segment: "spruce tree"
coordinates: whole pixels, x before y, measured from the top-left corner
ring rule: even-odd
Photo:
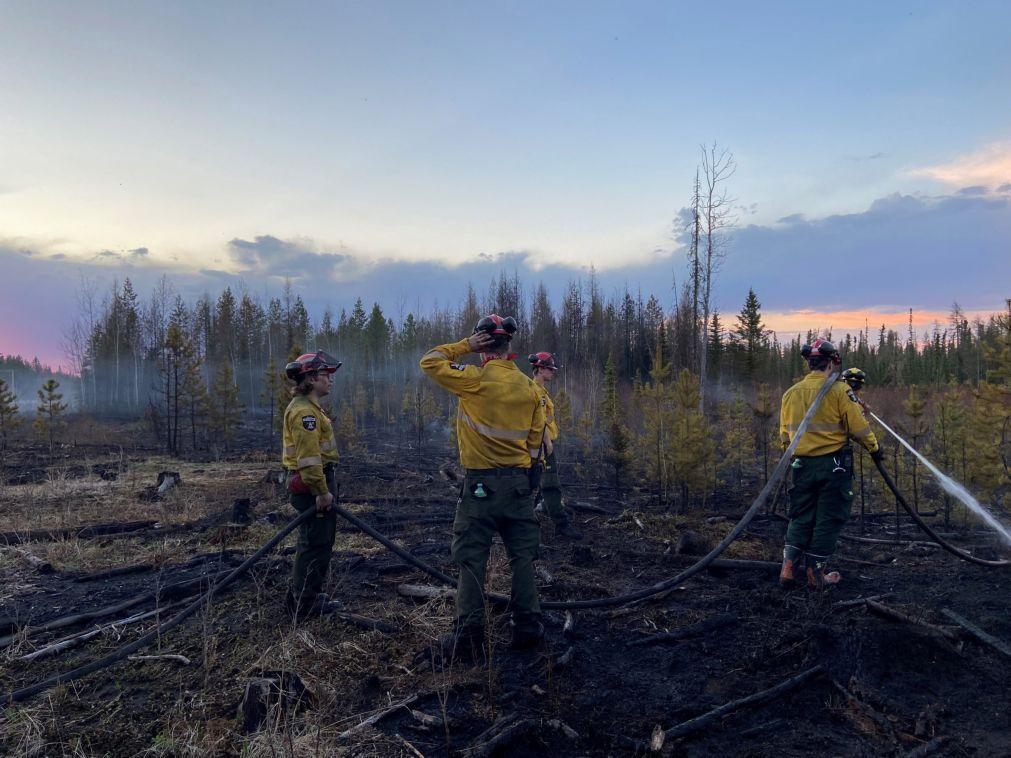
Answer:
[[[51,459],[53,457],[56,437],[64,425],[61,416],[69,406],[61,402],[63,395],[57,391],[60,385],[55,379],[49,378],[37,392],[39,403],[36,410],[36,419],[33,424],[33,429],[48,442]]]
[[[605,464],[610,466],[613,470],[615,488],[621,492],[621,476],[630,459],[630,434],[624,423],[624,412],[621,405],[613,361],[609,358],[605,367],[604,390],[601,412],[605,433],[606,445],[603,456]]]
[[[737,317],[737,328],[734,333],[737,340],[739,348],[743,353],[743,372],[746,379],[751,380],[755,378],[756,372],[768,343],[769,330],[763,326],[761,312],[761,305],[753,289],[749,289],[745,303]]]
[[[9,434],[20,427],[19,407],[14,393],[3,379],[0,379],[0,470],[3,469]]]
[[[407,386],[402,399],[401,413],[407,419],[416,441],[416,459],[421,462],[422,449],[425,429],[430,422],[438,419],[440,410],[433,394],[425,382],[418,381]]]
[[[957,386],[953,382],[938,396],[935,408],[934,435],[933,433],[934,448],[939,455],[943,471],[949,475],[957,475],[956,462],[965,444],[966,426],[965,398]],[[945,492],[944,501],[945,527],[950,526],[952,507],[951,497]]]
[[[287,388],[286,378],[279,370],[273,358],[270,356],[263,380],[263,390],[260,397],[261,401],[268,410],[267,418],[268,422],[268,447],[272,452],[275,448],[275,436],[280,434],[284,415],[284,411],[290,398]],[[279,407],[282,401],[284,404],[284,408]]]
[[[770,444],[775,433],[775,426],[772,422],[776,409],[772,394],[768,384],[760,383],[757,388],[755,401],[752,410],[755,422],[755,438],[758,450],[762,458],[763,486],[768,480],[769,470]]]
[[[667,383],[670,373],[670,367],[664,363],[662,344],[658,344],[656,350],[649,383],[636,382],[634,396],[640,413],[643,433],[636,438],[635,460],[639,461],[644,474],[651,483],[658,499],[662,504],[667,501],[669,482],[668,442],[673,432],[673,413],[671,393]]]
[[[911,444],[913,448],[919,450],[921,439],[927,427],[924,417],[926,406],[926,402],[922,397],[917,387],[914,385],[909,388],[908,398],[904,401],[904,408],[910,421],[908,429]],[[910,480],[914,508],[919,512],[918,459],[910,454],[911,459]]]
[[[669,455],[672,471],[672,484],[679,489],[681,512],[686,510],[693,494],[702,494],[704,500],[710,490],[715,462],[715,451],[710,426],[704,414],[699,410],[700,388],[698,379],[686,369],[682,369],[670,389],[673,402],[673,429],[669,439]]]
[[[237,430],[242,426],[244,408],[239,398],[239,390],[235,383],[234,375],[230,363],[226,361],[220,365],[214,381],[213,394],[210,400],[212,429],[210,438],[215,441],[226,453],[235,439]]]
[[[720,447],[720,461],[716,469],[729,477],[729,483],[733,491],[740,491],[744,483],[753,473],[755,461],[755,439],[752,429],[752,414],[742,394],[738,391],[731,402],[721,404],[720,426],[724,429]]]

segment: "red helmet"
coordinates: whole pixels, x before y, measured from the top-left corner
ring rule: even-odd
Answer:
[[[546,352],[538,352],[528,356],[529,363],[535,368],[544,368],[556,370],[563,367],[556,364],[553,354]]]
[[[841,357],[837,348],[830,341],[818,338],[810,345],[804,345],[801,350],[802,356],[810,361],[819,358],[829,358],[834,365],[841,365]]]
[[[285,372],[288,378],[294,381],[298,381],[307,374],[323,371],[331,375],[339,369],[342,363],[323,351],[318,351],[314,353],[308,353],[301,355],[294,361],[285,365]]]
[[[479,332],[485,332],[490,335],[503,338],[510,341],[517,330],[517,324],[514,318],[510,316],[504,318],[496,314],[491,314],[480,319],[473,331],[475,334]]]

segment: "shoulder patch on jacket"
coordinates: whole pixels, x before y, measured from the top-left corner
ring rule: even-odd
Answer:
[[[847,394],[850,400],[855,403],[860,403],[853,389],[847,389]]]
[[[450,368],[451,368],[458,371],[463,371],[466,369],[466,365],[462,365],[457,363],[450,363]]]
[[[309,431],[316,431],[317,421],[315,415],[304,415],[301,419],[303,428]]]

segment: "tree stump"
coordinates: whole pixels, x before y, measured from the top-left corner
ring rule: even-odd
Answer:
[[[260,729],[269,719],[277,723],[302,708],[313,705],[315,696],[296,673],[288,671],[263,671],[261,675],[253,678],[247,683],[241,700],[238,707],[238,714],[243,732],[249,734]]]

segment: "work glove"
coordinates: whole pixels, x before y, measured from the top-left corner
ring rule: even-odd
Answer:
[[[872,459],[876,463],[881,463],[884,459],[884,455],[883,451],[880,447],[874,451],[870,454]]]
[[[540,461],[533,461],[528,472],[530,490],[532,491],[536,490],[540,488],[543,465]]]

